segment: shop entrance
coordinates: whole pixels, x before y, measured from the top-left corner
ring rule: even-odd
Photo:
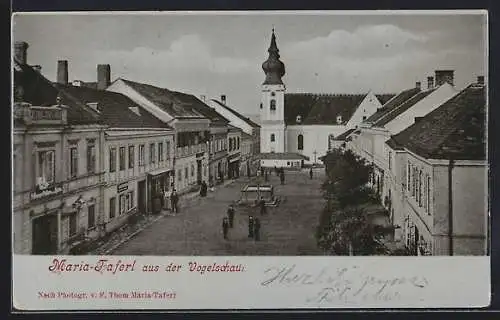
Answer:
[[[32,254],[36,255],[39,254],[41,255],[46,254],[56,254],[58,245],[57,246],[58,238],[58,222],[57,215],[51,214],[34,219],[32,223],[33,228],[32,241]]]

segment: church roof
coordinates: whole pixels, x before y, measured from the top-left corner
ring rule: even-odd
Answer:
[[[300,124],[309,125],[315,124],[318,125],[337,125],[337,116],[342,116],[342,124],[347,123],[367,94],[323,94],[301,93],[289,93],[285,95],[285,108],[284,112],[285,124],[290,125],[299,124],[297,121],[297,116],[301,117]]]
[[[419,120],[414,124],[398,134],[391,137],[387,144],[395,149],[405,148],[428,159],[447,159],[452,158],[458,160],[484,160],[486,156],[486,137],[485,133],[486,105],[486,89],[484,85],[472,84],[458,94]]]

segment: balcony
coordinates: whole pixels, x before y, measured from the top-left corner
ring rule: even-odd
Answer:
[[[37,106],[33,106],[27,103],[14,103],[14,120],[21,120],[28,125],[32,124],[37,125],[65,125],[67,122],[67,109],[63,106],[55,106],[47,107]]]

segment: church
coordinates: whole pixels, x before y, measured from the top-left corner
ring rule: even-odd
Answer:
[[[260,119],[261,123],[260,142],[261,151],[260,158],[261,166],[268,167],[300,168],[305,164],[316,164],[329,149],[329,141],[340,135],[348,130],[356,128],[359,124],[377,111],[386,102],[392,98],[393,94],[375,95],[372,91],[361,94],[325,94],[303,93],[287,93],[285,84],[282,79],[285,74],[285,65],[280,59],[275,33],[273,28],[270,46],[268,50],[268,59],[261,65],[266,77],[261,88]]]

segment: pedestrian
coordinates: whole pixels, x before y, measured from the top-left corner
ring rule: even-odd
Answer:
[[[285,179],[284,171],[282,171],[280,175],[281,186],[282,185],[284,185]]]
[[[274,168],[274,171],[277,177],[279,174],[279,170],[276,165]]]
[[[247,177],[250,177],[251,175],[250,169],[250,165],[248,163],[246,169],[247,167]]]
[[[264,172],[265,181],[267,182],[268,180],[268,174],[266,169]]]
[[[249,216],[248,227],[248,236],[249,238],[253,238],[254,236],[254,221],[253,216]]]
[[[258,204],[259,204],[260,212],[261,215],[263,215],[267,213],[266,210],[266,206],[265,201],[263,197],[261,197]]]
[[[228,209],[227,211],[227,215],[229,219],[229,227],[232,228],[233,228],[233,226],[235,211],[233,205],[231,204]]]
[[[163,200],[164,205],[164,209],[167,210],[169,209],[170,195],[171,192],[169,190],[165,189],[163,196],[164,198],[164,202]]]
[[[264,169],[262,166],[260,169],[260,175],[263,176],[264,176]]]
[[[226,241],[228,238],[228,232],[229,226],[229,222],[227,217],[224,217],[223,220],[222,225],[223,233],[223,237]]]
[[[205,181],[204,180],[201,184],[200,189],[200,196],[202,197],[206,197],[207,193],[207,189],[208,189],[207,185]]]
[[[261,228],[260,220],[259,218],[255,218],[254,225],[254,237],[255,241],[259,241],[260,239],[260,226]]]
[[[313,179],[313,173],[312,166],[309,171],[310,180],[311,179]]]
[[[178,200],[179,200],[177,192],[176,194],[176,189],[173,189],[172,193],[170,199],[171,197],[171,209],[173,213],[178,213]]]

